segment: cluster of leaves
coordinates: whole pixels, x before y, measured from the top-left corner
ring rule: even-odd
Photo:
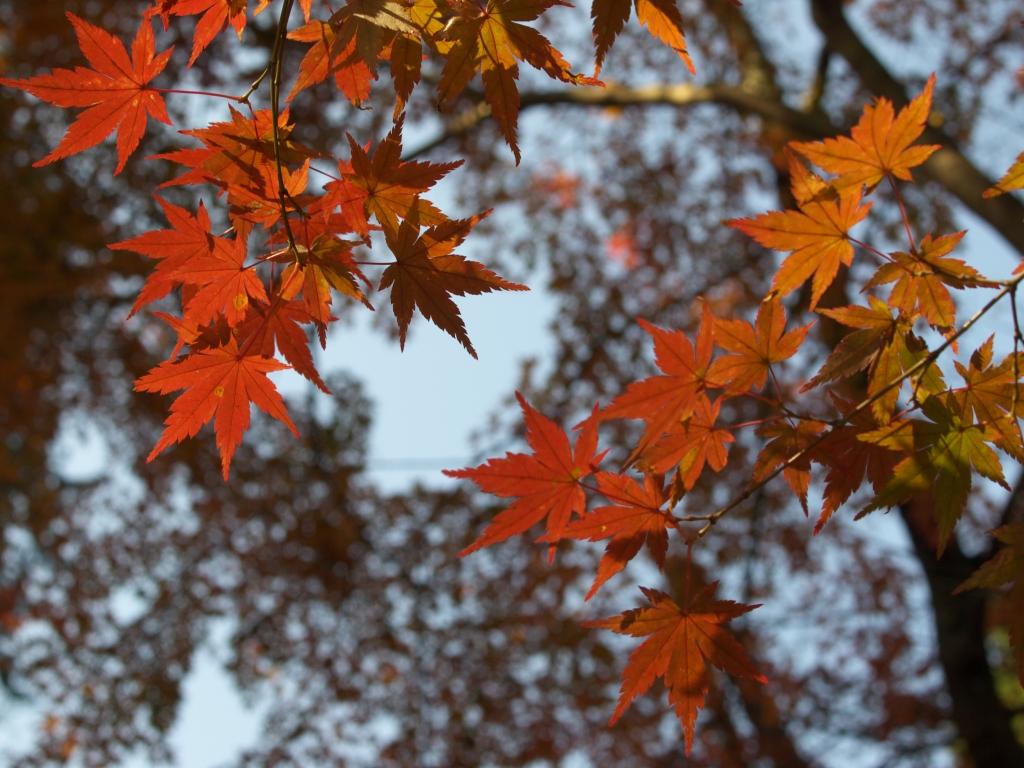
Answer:
[[[983,311],[1014,295],[1024,274],[993,281],[951,255],[964,232],[915,239],[905,213],[908,250],[883,254],[850,234],[871,210],[863,199],[885,180],[894,192],[938,147],[915,145],[931,113],[931,83],[899,115],[885,98],[868,107],[849,137],[790,145],[789,158],[795,209],[730,222],[766,248],[787,253],[754,322],[716,317],[706,305],[697,336],[640,322],[653,340],[659,374],[638,382],[583,422],[574,447],[563,430],[521,399],[532,455],[515,453],[448,475],[472,479],[483,491],[514,500],[463,554],[500,542],[543,521],[551,559],[561,539],[609,540],[588,599],[646,546],[658,566],[663,568],[672,530],[690,551],[718,520],[781,474],[805,510],[815,464],[824,472],[824,497],[815,532],[867,482],[873,492],[859,514],[929,498],[940,554],[963,511],[976,473],[1005,486],[1000,453],[1024,462],[1024,440],[1018,421],[1021,349],[995,363],[991,337],[955,369],[961,380],[950,386],[936,361],[977,319],[958,326],[950,289],[987,288],[996,292]],[[305,24],[289,31],[294,0],[282,0],[273,53],[264,72],[243,95],[205,94],[234,101],[229,120],[182,132],[200,144],[157,156],[186,170],[165,186],[208,185],[226,202],[231,228],[217,236],[203,202],[193,211],[159,198],[170,227],[111,245],[158,261],[132,309],[180,296],[180,314],[157,312],[178,334],[173,355],[136,382],[137,390],[165,394],[181,390],[151,458],[213,420],[225,478],[255,405],[296,431],[268,373],[290,367],[328,391],[313,363],[307,331],[325,345],[335,291],[372,309],[364,266],[384,266],[377,291],[388,289],[402,345],[415,309],[475,354],[453,296],[524,288],[453,252],[489,212],[452,220],[422,196],[460,163],[402,162],[404,107],[420,79],[424,50],[443,61],[437,86],[439,106],[451,105],[479,73],[492,115],[518,163],[519,62],[564,83],[594,87],[605,57],[632,12],[629,0],[595,0],[592,11],[596,58],[593,78],[575,73],[549,41],[530,25],[561,0],[531,4],[516,0],[352,0],[335,12],[326,2],[299,1]],[[172,51],[156,52],[155,23],[196,16],[191,65],[228,26],[241,36],[248,18],[271,5],[240,0],[154,0],[128,52],[121,40],[69,13],[90,68],[61,69],[23,81],[0,80],[57,106],[84,108],[45,164],[93,147],[115,132],[119,173],[140,144],[149,116],[170,124],[161,89],[150,84],[163,72]],[[713,599],[716,584],[680,599],[644,588],[651,605],[587,625],[646,639],[630,657],[613,722],[659,677],[664,678],[690,747],[708,686],[708,663],[739,676],[766,681],[723,625],[757,607]],[[332,76],[340,93],[359,107],[386,61],[396,95],[392,130],[374,149],[349,135],[350,157],[335,159],[296,140],[288,109],[281,106],[283,50],[286,39],[308,46],[286,100]],[[749,428],[764,440],[749,487],[717,512],[679,516],[676,512],[705,469],[722,471],[738,432]],[[811,325],[787,329],[786,297],[810,281],[809,308],[851,330],[806,383],[790,361],[800,353]],[[994,533],[1007,546],[963,588],[1017,583],[1011,596],[1021,614],[1022,526],[1007,526]],[[598,426],[611,418],[643,421],[643,433],[620,471],[599,470]],[[637,20],[692,67],[674,0],[635,0]],[[819,308],[827,289],[857,255],[879,265],[865,286],[866,305]],[[719,424],[724,401],[755,397],[771,414],[753,423]],[[1024,155],[991,193],[1024,188]],[[358,261],[379,231],[394,260]],[[1010,635],[1024,680],[1024,630],[1015,624]],[[330,177],[321,194],[308,192],[310,171]],[[252,105],[264,81],[271,91],[267,108]],[[929,326],[942,340],[930,348],[922,327]],[[588,509],[596,496],[610,502]]]
[[[932,510],[937,553],[940,557],[966,505],[975,473],[1007,488],[999,453],[1024,463],[1024,441],[1018,419],[1018,386],[1024,366],[1024,350],[1018,349],[995,363],[992,336],[955,368],[960,380],[949,384],[937,361],[983,313],[1007,296],[1013,302],[1023,270],[1006,280],[990,280],[952,254],[965,232],[915,239],[904,212],[908,250],[884,253],[856,239],[851,230],[868,216],[871,204],[862,200],[886,180],[899,201],[898,179],[911,183],[911,171],[940,147],[916,144],[931,112],[934,76],[920,95],[898,114],[884,97],[868,107],[849,136],[789,145],[787,151],[796,210],[774,211],[729,223],[764,246],[787,253],[753,322],[715,317],[706,303],[696,336],[638,321],[652,339],[659,374],[637,382],[577,427],[582,430],[573,450],[565,433],[521,399],[532,456],[516,453],[447,475],[471,479],[485,492],[515,499],[462,554],[499,542],[544,520],[551,558],[560,539],[608,540],[589,599],[646,545],[657,566],[663,569],[672,530],[690,550],[720,519],[781,473],[806,513],[815,464],[824,474],[823,502],[814,533],[864,485],[871,486],[857,516],[915,501]],[[684,728],[688,747],[708,689],[707,663],[732,674],[766,682],[722,625],[756,607],[712,599],[714,583],[680,604],[662,592],[642,588],[651,605],[587,625],[646,639],[630,657],[612,722],[660,676]],[[722,471],[729,459],[729,446],[745,428],[763,439],[749,486],[725,506],[711,513],[679,515],[685,496],[705,470]],[[812,325],[789,328],[782,299],[810,282],[809,308],[849,329],[810,381],[799,378],[806,364],[793,365]],[[1013,615],[1024,615],[1021,596],[1024,526],[1010,525],[993,532],[1007,546],[961,588],[1017,583],[1011,595]],[[620,472],[599,470],[598,425],[609,418],[642,420],[643,432]],[[863,287],[867,303],[826,309],[817,305],[844,265],[849,267],[857,255],[878,265]],[[981,312],[958,328],[951,290],[986,288],[997,292]],[[742,424],[720,424],[721,405],[730,398],[756,398],[768,411],[766,418]],[[991,194],[1024,186],[1024,155]],[[1024,681],[1024,629],[1010,628],[1019,672]],[[939,342],[930,348],[921,327],[930,327]],[[588,510],[588,497],[608,499]]]

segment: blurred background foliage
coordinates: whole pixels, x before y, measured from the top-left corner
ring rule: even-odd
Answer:
[[[734,626],[772,683],[766,686],[716,675],[691,759],[684,760],[679,726],[660,693],[640,700],[614,729],[605,728],[629,646],[578,624],[636,604],[635,576],[656,587],[658,575],[631,569],[583,606],[600,549],[566,545],[554,565],[524,537],[460,561],[456,556],[496,511],[492,501],[449,486],[386,495],[364,477],[373,395],[344,373],[334,374],[330,404],[305,397],[288,403],[304,439],[258,417],[224,484],[210,433],[143,463],[167,413],[164,399],[132,394],[132,382],[167,354],[174,341],[154,317],[124,318],[149,263],[103,245],[161,224],[150,192],[176,169],[140,158],[181,145],[171,129],[149,131],[142,151],[117,178],[107,146],[43,169],[30,166],[58,141],[69,116],[7,91],[0,104],[0,671],[8,701],[27,701],[43,715],[19,766],[105,766],[140,757],[155,764],[173,759],[166,736],[180,713],[183,684],[214,624],[230,625],[228,669],[245,696],[267,712],[257,742],[237,760],[244,766],[568,766],[1024,765],[1024,696],[1011,674],[999,594],[947,595],[988,553],[982,531],[1023,516],[1019,498],[976,497],[961,541],[936,565],[924,516],[913,511],[852,525],[842,513],[817,539],[788,492],[772,484],[728,519],[698,553],[698,577],[723,580],[729,597],[767,605]],[[1020,3],[995,1],[863,0],[845,5],[864,38],[834,21],[843,4],[826,0],[774,0],[737,10],[725,0],[682,1],[701,82],[725,84],[804,116],[805,125],[732,104],[586,106],[556,98],[524,109],[524,163],[518,170],[491,124],[438,116],[430,90],[439,70],[432,61],[409,107],[408,150],[428,146],[432,159],[468,158],[455,194],[464,213],[499,206],[470,244],[513,279],[545,283],[555,309],[553,359],[526,362],[518,385],[539,409],[567,425],[653,369],[648,341],[635,318],[689,330],[697,318],[695,299],[704,294],[718,315],[748,316],[766,288],[776,260],[719,221],[789,203],[781,146],[826,124],[842,131],[886,84],[842,41],[851,33],[891,67],[893,82],[914,94],[931,71],[938,71],[937,118],[948,144],[996,175],[1024,143],[1024,105],[1013,75],[1024,59]],[[146,3],[128,0],[53,3],[0,0],[0,74],[13,78],[80,63],[66,9],[129,38]],[[326,84],[301,95],[292,107],[299,140],[346,157],[345,131],[364,141],[384,134],[394,97],[384,76],[366,109],[353,109]],[[183,21],[159,38],[178,47],[165,80],[221,91],[251,80],[265,61],[273,20],[264,13],[246,30],[246,53],[225,35],[186,73],[191,30]],[[907,198],[919,231],[991,226],[1005,253],[1020,256],[1000,212],[966,218],[962,189],[926,176]],[[629,26],[603,71],[614,87],[686,80],[682,63]],[[54,441],[84,424],[101,433],[106,466],[94,479],[57,472]],[[724,474],[704,478],[686,501],[693,507],[717,503],[748,479],[757,444],[739,441]],[[571,61],[584,70],[591,54],[585,8],[541,21]],[[516,412],[501,407],[478,443],[482,453],[515,439]],[[899,214],[884,197],[866,239],[882,246],[894,237]],[[636,426],[616,423],[602,434],[620,457]],[[202,122],[193,101],[171,100],[176,126]],[[828,300],[839,305],[859,289],[857,271],[845,274]],[[819,322],[818,349],[823,356],[839,339],[840,329]],[[729,403],[731,422],[758,418],[757,405]],[[481,95],[470,88],[455,109],[456,116],[477,110]],[[669,589],[682,578],[676,552],[662,580]],[[1016,262],[981,256],[980,268],[1004,272]],[[524,93],[551,87],[525,76]]]

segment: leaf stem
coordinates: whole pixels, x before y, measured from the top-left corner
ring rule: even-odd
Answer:
[[[899,206],[910,246],[911,253],[917,253],[917,249],[903,201],[891,172],[887,172],[886,175],[889,181]]]
[[[153,87],[146,89],[161,93],[191,95],[204,96],[225,99],[238,103],[243,101],[241,97],[215,92]]]

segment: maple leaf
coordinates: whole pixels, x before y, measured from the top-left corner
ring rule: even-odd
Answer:
[[[869,308],[853,305],[844,308],[820,310],[821,313],[844,325],[858,329],[845,335],[826,360],[816,375],[799,390],[804,392],[828,382],[851,376],[870,365],[878,356],[879,351],[891,342],[900,325],[885,302],[873,296],[868,296]],[[910,329],[905,323],[904,331]]]
[[[719,583],[713,582],[700,590],[683,610],[664,592],[640,587],[653,607],[634,609],[610,618],[583,623],[584,627],[608,629],[616,633],[636,637],[650,636],[631,655],[622,676],[623,683],[617,705],[609,723],[614,724],[633,701],[648,690],[656,678],[662,677],[668,690],[669,702],[674,707],[684,729],[687,755],[691,750],[698,711],[703,709],[708,686],[707,663],[736,676],[751,678],[762,683],[769,682],[757,670],[743,648],[722,625],[760,606],[712,599]]]
[[[332,288],[359,301],[372,311],[373,307],[355,281],[356,276],[365,279],[354,263],[351,253],[353,243],[329,234],[318,235],[308,248],[299,243],[303,259],[301,264],[291,262],[282,275],[282,295],[290,300],[301,291],[310,321],[316,323],[322,345],[326,349],[326,327],[331,318]],[[291,252],[285,252],[284,257],[290,260]]]
[[[237,326],[245,317],[252,297],[264,303],[270,303],[263,284],[253,268],[244,266],[247,253],[247,239],[242,233],[231,239],[214,236],[212,251],[207,255],[194,255],[170,275],[170,279],[198,287],[196,293],[185,301],[183,320],[187,322],[206,323],[223,311],[230,326]]]
[[[351,172],[345,174],[344,180],[362,192],[356,194],[363,199],[366,215],[375,215],[380,223],[394,229],[398,227],[398,218],[406,218],[414,207],[420,224],[431,226],[441,224],[446,218],[439,210],[419,195],[429,189],[448,173],[462,165],[463,160],[439,164],[422,161],[402,162],[402,131],[405,117],[403,113],[383,141],[379,144],[372,157],[348,135],[351,151]],[[329,191],[341,187],[336,181],[325,186]]]
[[[646,474],[642,485],[629,476],[599,470],[595,476],[599,490],[616,506],[600,506],[579,520],[572,521],[564,530],[562,537],[595,541],[611,538],[599,565],[595,581],[585,598],[589,600],[607,580],[625,568],[626,564],[636,556],[645,542],[659,569],[663,571],[668,542],[667,528],[676,526],[672,515],[661,508],[667,499],[662,478]]]
[[[263,177],[263,183],[256,185],[230,184],[227,188],[227,200],[230,205],[229,214],[235,227],[239,226],[239,220],[261,225],[266,229],[271,229],[282,217],[282,203],[278,178],[275,172]],[[314,201],[315,197],[301,194],[308,187],[309,159],[296,172],[282,166],[281,173],[285,183],[285,193],[284,211],[289,212],[301,210],[305,205]]]
[[[913,319],[900,314],[895,317],[885,303],[874,297],[869,297],[870,307],[852,305],[844,308],[826,309],[819,312],[846,326],[865,330],[849,334],[839,345],[816,376],[803,389],[807,389],[829,380],[850,375],[869,364],[868,393],[873,399],[871,409],[880,424],[888,421],[898,400],[902,386],[889,385],[928,356],[927,346],[912,332]],[[915,396],[921,399],[946,389],[941,371],[935,363],[930,363],[912,379]]]
[[[714,338],[717,345],[732,353],[715,360],[708,371],[707,378],[716,387],[723,387],[735,392],[745,392],[751,388],[762,389],[767,380],[771,365],[789,358],[795,354],[806,337],[810,324],[785,332],[786,320],[785,311],[780,299],[776,296],[765,301],[760,305],[754,327],[745,321],[714,318]]]
[[[252,350],[265,357],[272,358],[277,348],[295,371],[312,382],[326,394],[331,394],[315,367],[307,336],[301,325],[313,323],[314,319],[310,314],[305,303],[301,301],[288,301],[277,297],[269,309],[257,306],[251,309],[248,317],[237,329],[237,335],[245,349]]]
[[[1008,490],[998,455],[985,441],[994,441],[998,436],[991,428],[962,419],[941,397],[930,397],[920,406],[928,421],[917,419],[900,420],[892,425],[858,435],[859,440],[910,454],[897,464],[888,483],[859,514],[858,518],[874,510],[891,507],[932,491],[938,526],[939,542],[938,553],[941,557],[949,537],[965,506],[972,484],[972,469]]]
[[[347,4],[332,15],[330,22],[339,25],[336,47],[348,48],[351,43],[354,47],[350,55],[340,66],[346,66],[361,60],[372,76],[376,80],[378,69],[377,62],[386,46],[390,44],[398,32],[418,36],[421,31],[413,24],[407,5],[391,0],[350,0]]]
[[[202,14],[201,18],[197,21],[193,37],[193,48],[187,67],[191,67],[201,52],[230,24],[240,41],[246,24],[247,0],[179,0],[171,7],[170,13],[177,16],[196,15]],[[270,0],[261,0],[254,14],[257,15],[269,5]],[[307,7],[310,0],[305,0]]]
[[[963,231],[933,239],[930,234],[925,236],[914,254],[898,252],[890,254],[894,261],[882,265],[865,286],[864,290],[880,285],[895,283],[888,299],[888,304],[909,316],[919,312],[930,325],[941,330],[949,330],[955,326],[955,306],[946,286],[961,290],[967,287],[979,287],[976,281],[985,279],[979,272],[958,259],[946,258],[967,232]]]
[[[214,243],[209,215],[200,200],[197,216],[157,196],[158,202],[173,229],[154,230],[133,238],[108,245],[111,249],[133,251],[161,261],[154,272],[148,277],[132,307],[129,317],[134,316],[142,307],[167,295],[183,281],[174,275],[180,268],[192,258],[209,256],[213,253]]]
[[[759,453],[753,469],[752,480],[755,484],[764,480],[772,471],[788,462],[792,462],[783,471],[783,477],[797,496],[806,515],[808,514],[807,495],[809,486],[812,456],[808,453],[793,461],[793,457],[814,443],[826,427],[824,423],[811,420],[800,420],[795,425],[785,421],[768,422],[757,429],[757,435],[770,439]]]
[[[647,423],[644,433],[627,462],[630,463],[652,443],[694,412],[698,394],[704,390],[706,375],[713,352],[713,319],[705,303],[702,321],[696,336],[696,345],[692,345],[686,334],[679,330],[667,331],[639,318],[638,323],[653,338],[656,364],[665,375],[652,376],[628,386],[626,392],[614,399],[600,414],[601,420],[616,418],[645,419]]]
[[[1010,353],[997,365],[992,364],[994,336],[990,336],[988,340],[971,355],[968,367],[963,366],[959,361],[954,361],[954,366],[964,380],[965,386],[951,393],[962,419],[973,415],[975,422],[988,424],[999,431],[1000,437],[994,444],[1024,464],[1024,447],[1016,420],[1010,414],[1013,407],[1013,394],[1015,378],[1014,366],[1014,353],[1017,356],[1017,373],[1024,372],[1024,352]]]
[[[191,148],[152,156],[184,165],[192,170],[158,187],[203,183],[213,183],[225,189],[232,184],[244,186],[269,187],[277,177],[273,139],[273,118],[269,109],[259,110],[251,120],[229,104],[231,120],[213,123],[203,129],[182,131],[182,133],[200,140],[205,146],[201,148]],[[326,156],[290,138],[293,126],[289,125],[289,113],[287,109],[281,112],[278,119],[280,156],[282,163],[302,164],[307,160]]]
[[[644,460],[655,472],[664,473],[677,464],[679,477],[687,491],[692,490],[706,463],[716,472],[723,469],[728,459],[727,445],[736,441],[729,429],[715,426],[721,407],[721,397],[712,403],[705,397],[701,397],[692,415],[680,422],[680,428],[675,429],[652,445],[644,454]]]
[[[878,426],[866,411],[850,416],[857,404],[829,392],[830,397],[840,412],[851,420],[848,424],[829,432],[811,455],[812,460],[828,468],[825,480],[822,510],[814,528],[814,535],[818,534],[831,517],[852,494],[860,488],[866,476],[877,495],[892,475],[892,471],[899,459],[897,453],[877,445],[859,440],[859,435],[875,430]]]
[[[393,121],[397,122],[415,86],[420,82],[421,74],[421,66],[423,59],[423,46],[419,37],[407,34],[398,33],[395,37],[386,53],[390,63],[390,72],[396,94],[396,103],[393,115]]]
[[[538,412],[517,391],[516,396],[523,411],[526,428],[526,440],[534,455],[508,452],[504,458],[491,459],[478,467],[443,471],[449,477],[471,479],[483,491],[500,497],[517,499],[508,508],[498,514],[479,537],[468,547],[459,553],[461,557],[524,532],[546,517],[546,534],[542,540],[549,542],[549,561],[553,561],[555,545],[563,537],[573,512],[582,517],[586,507],[586,498],[580,481],[592,473],[607,451],[597,455],[598,423],[593,415],[585,423],[574,447],[570,448],[567,436],[558,425]]]
[[[337,25],[314,20],[288,34],[289,39],[312,44],[300,64],[298,77],[286,101],[291,101],[299,92],[323,81],[333,72],[338,87],[354,106],[358,107],[370,96],[370,82],[377,76],[357,54],[357,40],[351,35],[339,35]]]
[[[989,198],[1024,188],[1024,151],[1018,157],[1016,161],[998,183],[994,185],[983,193],[983,197]]]
[[[1020,681],[1024,685],[1024,524],[1010,524],[998,528],[988,533],[1005,545],[952,593],[955,595],[968,589],[981,588],[997,588],[1012,582],[1014,585],[1008,596],[1009,637],[1015,660],[1016,672]]]
[[[288,414],[281,396],[266,374],[290,367],[276,360],[258,355],[241,355],[233,338],[226,346],[193,353],[182,359],[165,361],[135,382],[135,391],[165,394],[182,389],[187,390],[174,401],[161,438],[148,457],[147,462],[151,461],[168,446],[195,435],[203,425],[215,418],[216,443],[221,454],[223,475],[227,481],[233,454],[250,422],[250,402],[288,426],[298,438],[298,433]]]
[[[465,238],[476,223],[491,212],[486,212],[464,220],[447,220],[420,233],[415,203],[413,209],[397,230],[384,226],[387,244],[397,260],[385,269],[378,290],[391,287],[390,299],[399,327],[400,344],[403,349],[414,308],[419,309],[425,318],[458,340],[473,357],[477,358],[458,308],[450,296],[476,295],[498,290],[529,291],[526,286],[506,281],[479,263],[451,253]]]
[[[798,211],[772,211],[750,218],[730,220],[729,225],[743,232],[764,246],[780,251],[791,251],[773,278],[771,294],[788,295],[813,276],[810,310],[814,310],[821,297],[837,275],[841,263],[849,267],[855,254],[848,232],[866,217],[871,208],[871,203],[862,205],[859,189],[852,194],[837,201],[807,202],[801,204]]]
[[[600,85],[599,81],[571,73],[569,65],[547,39],[536,30],[521,23],[532,21],[554,6],[571,6],[563,0],[488,0],[485,8],[464,0],[449,4],[459,15],[450,21],[445,29],[446,38],[453,43],[446,55],[447,59],[438,86],[439,104],[451,105],[478,71],[482,73],[485,99],[515,157],[517,166],[521,158],[516,135],[520,99],[516,83],[519,73],[517,61],[524,61],[555,79],[573,84]]]
[[[606,56],[630,16],[631,6],[635,4],[639,24],[646,25],[651,35],[673,49],[685,63],[692,74],[697,74],[687,49],[683,29],[682,17],[674,0],[594,0],[591,12],[595,50],[595,79],[599,74]]]
[[[138,146],[145,132],[148,115],[168,125],[172,124],[163,99],[154,89],[145,86],[166,67],[173,47],[155,56],[155,39],[151,23],[144,19],[133,42],[131,58],[118,38],[68,12],[67,16],[75,29],[82,52],[93,69],[78,67],[74,70],[54,69],[52,73],[23,80],[0,79],[0,84],[26,91],[37,98],[60,107],[86,107],[68,129],[58,146],[47,156],[33,165],[38,167],[72,155],[97,145],[116,130],[118,162],[114,174],[120,173],[132,153]]]
[[[923,132],[930,114],[935,78],[934,73],[929,79],[924,90],[896,115],[891,101],[881,96],[874,105],[867,105],[859,122],[850,131],[851,137],[841,136],[817,142],[791,142],[791,146],[824,171],[838,175],[830,184],[844,197],[860,194],[862,187],[873,189],[888,173],[904,181],[914,181],[909,169],[921,164],[934,152],[939,149],[939,145],[910,146]]]
[[[791,192],[798,205],[814,202],[822,202],[826,200],[834,200],[838,198],[838,194],[835,189],[809,168],[805,160],[788,146],[784,146],[783,151],[787,159],[790,181]]]

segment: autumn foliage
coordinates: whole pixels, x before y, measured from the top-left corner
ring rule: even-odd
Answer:
[[[466,555],[542,525],[550,560],[563,539],[607,542],[588,600],[645,548],[662,570],[673,534],[691,551],[723,517],[780,475],[808,515],[811,478],[821,472],[825,488],[814,534],[856,496],[860,515],[928,499],[939,555],[950,540],[977,475],[1006,487],[1001,456],[1024,461],[1024,440],[1018,418],[1023,336],[1015,328],[1013,353],[996,362],[991,337],[951,373],[937,364],[981,315],[1003,300],[1013,303],[1024,274],[989,278],[954,255],[964,232],[914,233],[905,212],[906,249],[884,253],[857,239],[854,229],[872,213],[868,198],[883,184],[901,202],[901,184],[939,147],[917,143],[931,114],[935,78],[899,113],[885,97],[868,105],[848,136],[793,143],[786,149],[795,208],[727,222],[764,247],[785,254],[754,320],[717,316],[705,302],[696,336],[644,322],[660,374],[638,381],[578,425],[575,441],[519,395],[530,453],[516,453],[448,473],[510,502],[461,554]],[[402,161],[405,102],[417,85],[425,49],[445,61],[436,89],[439,106],[451,104],[480,74],[486,104],[518,163],[519,66],[522,62],[560,82],[594,88],[607,53],[635,8],[638,22],[692,67],[676,3],[666,0],[596,0],[593,6],[594,75],[580,75],[531,23],[560,3],[353,0],[335,11],[318,0],[299,0],[304,24],[289,29],[293,0],[283,1],[270,64],[244,95],[209,95],[232,100],[229,120],[183,131],[183,147],[156,157],[182,169],[166,186],[196,185],[225,208],[232,227],[217,235],[204,202],[193,211],[158,198],[169,226],[110,246],[140,254],[156,262],[131,311],[169,308],[168,297],[180,298],[180,313],[157,312],[179,339],[171,356],[136,382],[137,391],[177,395],[150,459],[213,422],[225,479],[249,421],[252,403],[299,434],[268,374],[290,367],[327,392],[309,349],[309,335],[325,346],[335,298],[373,308],[376,292],[387,291],[402,346],[416,311],[476,355],[454,297],[526,289],[456,252],[490,211],[454,220],[424,196],[460,162]],[[148,117],[170,123],[160,87],[153,85],[172,53],[156,50],[154,27],[182,16],[197,16],[190,65],[228,28],[241,35],[250,7],[229,0],[157,0],[144,16],[129,52],[117,37],[69,13],[89,68],[60,69],[25,80],[0,81],[57,106],[82,109],[43,165],[91,148],[116,132],[117,172],[122,172],[145,133]],[[736,676],[767,682],[724,625],[756,607],[714,598],[715,583],[688,593],[680,599],[644,587],[650,605],[585,625],[645,639],[630,656],[612,723],[661,677],[690,745],[708,686],[708,663]],[[350,135],[348,158],[333,158],[297,140],[286,102],[329,78],[354,106],[365,101],[386,60],[397,96],[390,133],[374,147]],[[721,472],[743,430],[763,439],[748,486],[716,511],[688,509],[685,498],[703,473]],[[1017,617],[1024,615],[1024,530],[1012,524],[992,532],[1006,546],[961,589],[1012,584]],[[809,309],[844,328],[846,334],[812,377],[804,376],[809,325],[791,324],[783,299],[802,291]],[[841,270],[857,261],[874,269],[861,304],[827,308],[818,306]],[[612,419],[639,421],[637,443],[617,468],[602,467],[599,427]],[[723,403],[732,398],[754,398],[770,413],[753,423],[719,423]],[[980,314],[958,325],[952,291],[991,290]],[[987,196],[1024,188],[1023,156]],[[297,72],[281,73],[285,39],[306,46]],[[1024,682],[1024,628],[1018,620],[1009,628],[1019,675]],[[269,106],[257,110],[253,103],[264,82],[269,86]],[[364,257],[371,244],[390,253],[382,262]],[[365,267],[383,267],[375,292]],[[311,172],[326,179],[315,192]]]

